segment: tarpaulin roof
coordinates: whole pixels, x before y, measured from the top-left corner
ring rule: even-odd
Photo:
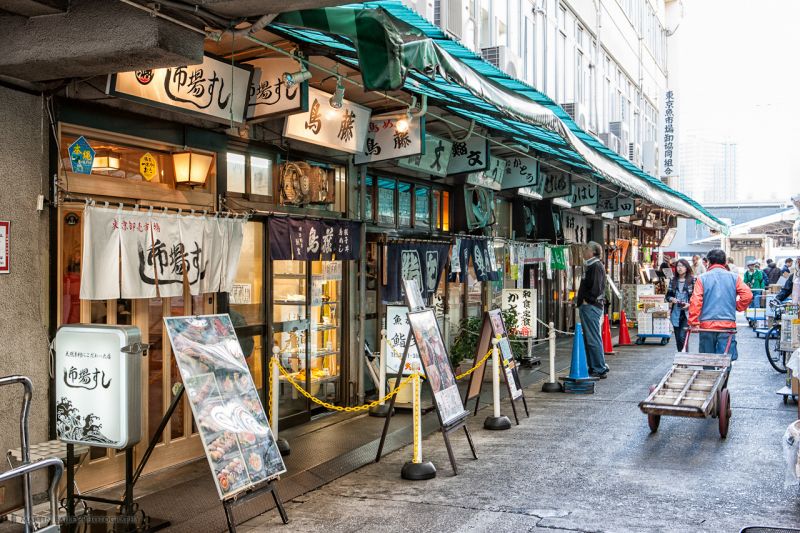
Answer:
[[[499,133],[550,157],[558,159],[578,172],[587,173],[660,206],[697,219],[715,229],[727,231],[726,225],[689,197],[670,188],[660,180],[649,175],[581,129],[567,113],[547,96],[522,82],[509,76],[445,34],[437,27],[396,0],[388,0],[337,7],[284,13],[274,22],[272,28],[290,38],[329,48],[337,59],[360,69],[367,90],[387,90],[402,89],[427,95],[438,106]]]

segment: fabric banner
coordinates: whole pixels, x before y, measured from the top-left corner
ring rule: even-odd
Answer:
[[[567,246],[550,246],[550,261],[552,270],[566,270],[568,263]]]
[[[403,280],[416,280],[426,299],[437,290],[442,274],[447,263],[450,245],[445,244],[412,243],[389,243],[387,247],[387,282],[383,286],[383,298],[385,302],[398,302],[404,299]]]
[[[360,230],[359,223],[347,221],[327,221],[295,218],[289,217],[274,217],[269,220],[270,243],[270,257],[274,260],[356,260],[360,258]]]
[[[175,218],[165,226],[162,217],[157,221],[148,213],[138,213],[125,210],[118,218],[118,228],[121,251],[121,298],[154,298],[158,296],[156,286],[158,274],[167,279],[171,251],[164,242],[165,236],[173,232],[180,238]],[[165,291],[171,295],[171,289],[167,290],[168,285],[164,284]],[[172,257],[173,262],[175,257],[173,252]],[[170,238],[170,243],[174,240]]]
[[[221,256],[223,267],[223,277],[220,284],[220,292],[231,292],[238,267],[243,240],[244,228],[244,224],[242,220],[238,219],[225,219],[226,227],[225,241],[227,245],[225,256]]]
[[[216,217],[206,220],[204,226],[202,244],[204,252],[204,256],[208,259],[212,259],[216,257],[222,257],[223,253],[227,256],[225,250],[227,246],[225,227],[222,220]],[[199,283],[199,293],[203,293],[216,292],[221,284],[223,265],[223,261],[208,260],[206,263],[205,274],[201,279]]]
[[[120,297],[119,260],[120,232],[117,231],[117,215],[123,212],[114,209],[87,207],[84,214],[83,223],[83,246],[81,272],[80,299],[92,300],[116,299]]]

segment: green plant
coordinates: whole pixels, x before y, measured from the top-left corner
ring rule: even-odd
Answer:
[[[458,366],[463,360],[471,361],[478,355],[483,356],[484,354],[476,354],[483,321],[483,316],[463,318],[459,323],[458,331],[450,348],[450,359],[454,367]],[[514,309],[502,311],[503,320],[507,329],[507,333],[515,360],[519,361],[527,356],[527,338],[518,335],[509,329],[509,324],[517,324],[517,314]]]
[[[527,357],[527,337],[521,336],[516,334],[516,330],[511,325],[517,324],[517,313],[515,309],[511,308],[501,312],[505,326],[507,330],[507,334],[514,358],[517,361],[521,361]],[[535,328],[535,324],[531,327]]]

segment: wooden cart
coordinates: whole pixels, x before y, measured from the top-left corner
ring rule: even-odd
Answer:
[[[727,385],[731,367],[731,361],[728,352],[730,345],[730,338],[724,354],[720,355],[710,354],[692,354],[681,352],[676,354],[671,368],[657,386],[651,386],[649,396],[639,404],[640,409],[648,416],[648,423],[652,432],[657,431],[661,416],[679,416],[697,418],[717,417],[719,422],[719,431],[722,438],[727,436],[731,414],[730,395]],[[691,331],[704,331],[696,329]]]

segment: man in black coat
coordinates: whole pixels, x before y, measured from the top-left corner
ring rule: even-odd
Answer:
[[[577,296],[576,303],[578,307],[589,371],[591,376],[604,379],[609,371],[605,362],[600,327],[605,301],[606,275],[602,260],[603,249],[601,245],[592,241],[587,246],[583,253],[584,263],[582,277]]]

